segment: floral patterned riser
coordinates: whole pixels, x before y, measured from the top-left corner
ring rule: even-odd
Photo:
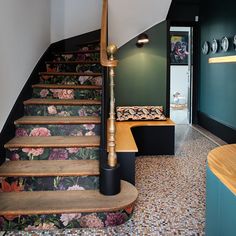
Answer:
[[[44,124],[46,125],[17,125],[16,128],[15,136],[17,137],[28,136],[87,136],[100,135],[100,125],[98,124],[78,124],[56,125],[58,124],[52,125],[48,125]]]
[[[55,61],[99,61],[100,59],[100,53],[96,52],[92,53],[81,53],[67,54],[55,55],[54,60]]]
[[[25,191],[54,191],[67,190],[79,186],[79,190],[91,190],[98,189],[99,185],[99,177],[97,176],[84,176],[76,177],[78,176],[70,177],[64,177],[57,176],[53,177],[13,177],[1,178],[0,181],[0,192]]]
[[[94,148],[90,147],[92,148],[23,148],[7,149],[6,152],[6,156],[7,160],[15,161],[20,160],[98,160],[99,158],[100,153],[99,148]]]
[[[36,98],[56,99],[86,99],[97,100],[101,100],[101,95],[102,91],[101,90],[85,89],[48,89],[34,88],[33,91],[33,97]]]
[[[97,77],[89,76],[41,76],[40,79],[40,83],[45,84],[54,84],[67,85],[65,84],[74,85],[96,85],[101,86],[102,84],[103,79],[102,76],[95,76]]]
[[[65,64],[61,63],[63,64],[46,64],[47,72],[81,72],[79,73],[85,72],[96,73],[100,73],[102,72],[102,68],[100,64]]]
[[[117,226],[122,224],[129,220],[133,214],[133,210],[134,206],[133,205],[119,211],[114,212],[92,213],[85,213],[63,214],[36,215],[18,216],[11,215],[5,216],[0,216],[0,230],[4,231],[23,230],[27,231],[50,230],[60,229],[81,228],[102,228],[110,226]]]
[[[100,43],[88,43],[88,44],[81,46],[80,46],[76,49],[79,50],[80,52],[80,50],[84,51],[91,50],[100,50]]]
[[[85,52],[89,50],[100,50],[100,43],[90,43],[86,45],[82,45],[78,47],[77,46],[77,51],[85,51]]]
[[[100,116],[101,112],[101,106],[99,105],[76,106],[72,106],[50,105],[28,105],[26,106],[25,107],[25,115],[28,116]]]

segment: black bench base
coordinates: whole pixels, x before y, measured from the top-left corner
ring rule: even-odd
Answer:
[[[175,126],[142,126],[138,127],[135,127],[131,129],[133,135],[137,146],[138,148],[138,152],[135,156],[146,155],[174,155],[175,151],[174,149],[175,143]]]
[[[139,127],[135,127],[131,129],[139,151],[137,153],[133,152],[117,152],[118,161],[120,164],[120,169],[121,179],[129,182],[135,186],[135,162],[136,156],[147,155],[175,155],[175,126],[141,126]]]

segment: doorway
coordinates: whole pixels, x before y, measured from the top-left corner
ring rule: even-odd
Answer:
[[[185,27],[175,26],[170,28],[170,50],[170,111],[170,119],[174,121],[177,124],[191,124],[192,122],[192,70],[192,27]]]

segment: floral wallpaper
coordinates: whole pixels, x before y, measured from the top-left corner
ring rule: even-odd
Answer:
[[[36,98],[55,99],[84,99],[97,100],[101,100],[101,90],[83,89],[46,89],[34,88],[33,91],[33,97]]]
[[[79,76],[63,76],[45,75],[41,75],[40,78],[40,82],[46,84],[58,84],[62,85],[66,84],[71,85],[94,85],[101,86],[102,84],[102,76],[85,75]],[[89,70],[85,72],[88,73],[92,73]]]
[[[51,63],[46,64],[47,72],[76,72],[81,73],[85,72],[94,73],[101,73],[102,69],[101,65],[99,64],[91,64],[93,63],[87,64],[80,64],[74,63],[66,64],[62,62],[60,65],[58,62],[59,61],[54,61],[58,63]]]
[[[67,147],[69,148],[22,148],[8,149],[6,152],[6,156],[7,160],[15,161],[20,160],[88,160],[86,159],[94,160],[98,160],[99,156],[99,148],[90,147],[82,148],[73,148]]]
[[[24,107],[25,111],[25,115],[32,116],[100,116],[101,110],[101,109],[100,105],[83,105],[79,106],[55,105],[28,105]]]
[[[29,125],[16,125],[16,129],[15,134],[16,137],[29,136],[89,136],[100,135],[100,124],[55,124],[33,125],[27,124]]]
[[[70,177],[64,177],[59,176],[55,177],[13,177],[1,178],[0,181],[0,192],[25,191],[52,191],[67,190],[67,189],[78,185],[84,190],[98,189],[99,185],[99,177],[97,176],[92,176]]]
[[[23,230],[27,231],[38,230],[54,230],[60,228],[101,228],[111,226],[116,226],[122,224],[128,220],[129,220],[132,215],[133,211],[133,206],[129,206],[122,210],[114,212],[89,213],[80,213],[62,214],[40,215],[28,215],[24,216],[10,215],[0,216],[0,230]]]

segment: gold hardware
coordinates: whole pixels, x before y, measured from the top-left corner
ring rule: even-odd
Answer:
[[[115,120],[115,105],[114,88],[115,84],[114,83],[115,72],[114,71],[114,67],[109,67],[110,88],[110,109],[109,124],[108,131],[109,129],[108,136],[108,153],[109,151],[108,158],[108,165],[111,167],[115,167],[117,164],[117,155],[115,149],[116,144],[115,135],[116,131]],[[117,51],[117,46],[114,44],[110,44],[107,48],[107,52],[109,56],[109,60],[113,61],[114,59],[114,55]]]
[[[107,48],[107,53],[109,57],[109,60],[114,60],[114,55],[117,51],[118,49],[116,45],[114,44],[110,44]]]

